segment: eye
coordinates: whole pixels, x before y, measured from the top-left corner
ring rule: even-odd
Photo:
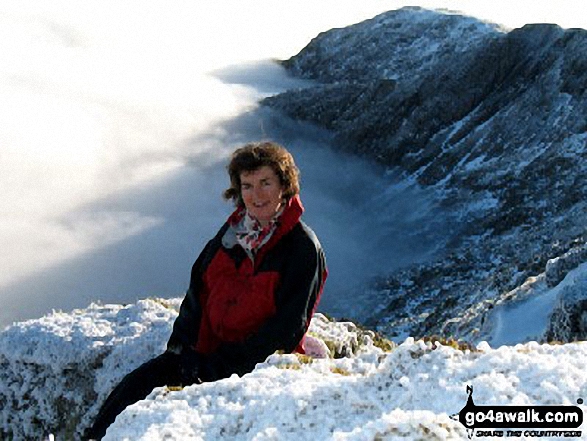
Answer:
[[[249,190],[251,188],[251,184],[246,183],[242,183],[241,185],[241,189],[244,190]]]

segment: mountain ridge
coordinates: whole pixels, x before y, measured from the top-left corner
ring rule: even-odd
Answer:
[[[525,281],[544,272],[547,262],[585,244],[585,221],[587,217],[585,170],[584,161],[587,149],[587,30],[562,28],[552,24],[532,24],[508,31],[472,18],[415,8],[403,8],[344,29],[335,29],[319,35],[297,55],[282,63],[294,75],[317,80],[317,85],[267,98],[262,103],[290,117],[323,126],[334,133],[334,147],[373,159],[389,168],[399,169],[406,178],[436,189],[442,205],[457,215],[464,227],[441,259],[380,277],[372,289],[386,305],[366,321],[390,333],[407,317],[416,317],[406,331],[414,337],[432,332],[473,339],[479,336],[480,323],[490,314],[493,305]],[[406,311],[399,305],[409,303],[417,306]],[[409,281],[405,292],[396,288]]]

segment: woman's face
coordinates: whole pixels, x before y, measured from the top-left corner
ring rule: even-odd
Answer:
[[[268,223],[280,208],[282,203],[282,196],[283,190],[279,178],[270,166],[263,166],[253,171],[241,173],[240,177],[241,183],[241,195],[246,208],[250,215],[258,220],[264,226]]]

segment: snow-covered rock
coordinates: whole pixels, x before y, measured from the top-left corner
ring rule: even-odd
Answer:
[[[410,82],[437,67],[438,59],[443,59],[448,63],[462,62],[461,56],[471,51],[472,47],[485,44],[500,30],[499,26],[472,18],[448,13],[441,14],[418,7],[405,7],[341,29],[336,29],[321,33],[308,44],[299,55],[283,62],[285,66],[294,75],[327,83],[362,82],[385,79]]]
[[[569,272],[577,267],[584,262],[587,262],[587,245],[584,244],[573,248],[561,256],[549,260],[546,265],[545,274],[546,280],[549,286],[555,286],[560,283]]]
[[[418,8],[402,8],[346,28],[321,33],[297,55],[283,63],[293,74],[318,81],[317,86],[291,91],[266,99],[262,102],[294,118],[315,123],[334,131],[337,148],[369,157],[391,168],[399,168],[407,180],[437,189],[438,205],[455,217],[454,229],[448,229],[446,252],[433,261],[404,268],[378,278],[370,290],[382,305],[365,322],[399,339],[406,335],[420,336],[433,333],[472,338],[472,330],[459,326],[473,315],[482,318],[500,298],[544,271],[547,262],[584,245],[587,220],[587,161],[587,30],[565,29],[549,24],[533,24],[509,31],[468,17]],[[587,260],[581,252],[549,264],[548,279],[552,286],[569,272],[566,263],[578,264]]]
[[[274,354],[241,379],[236,375],[221,381],[178,389],[157,388],[145,399],[126,409],[105,434],[108,440],[214,439],[247,440],[380,440],[387,439],[426,440],[466,439],[465,427],[449,417],[462,409],[467,401],[466,385],[474,385],[478,404],[575,404],[578,398],[587,396],[587,371],[583,368],[587,357],[587,342],[562,345],[540,345],[536,343],[491,349],[486,342],[473,349],[465,345],[443,345],[433,340],[425,342],[408,339],[398,346],[349,322],[334,322],[317,313],[309,328],[310,336],[327,349],[323,358],[292,354]],[[69,313],[55,313],[40,319],[16,324],[0,334],[0,439],[45,439],[52,433],[59,439],[77,439],[96,413],[107,394],[126,373],[164,349],[180,300],[148,299],[128,306],[96,305]]]
[[[464,408],[467,399],[466,385],[474,385],[477,402],[489,405],[573,404],[587,392],[587,374],[583,366],[587,355],[587,343],[560,345],[539,345],[535,343],[495,349],[483,344],[475,351],[462,351],[452,347],[409,339],[389,353],[366,353],[356,358],[297,361],[295,356],[274,356],[243,378],[233,377],[216,383],[187,387],[180,391],[171,391],[165,388],[157,389],[145,400],[126,409],[109,429],[106,440],[209,439],[232,440],[465,440],[467,436],[464,426],[449,417]]]
[[[587,264],[584,268],[580,276],[574,284],[566,286],[561,291],[554,306],[545,334],[546,339],[554,341],[568,341],[587,340]]]
[[[57,433],[69,440],[89,423],[98,410],[99,405],[122,377],[132,369],[163,351],[179,304],[177,300],[144,300],[128,306],[91,304],[87,309],[76,310],[70,313],[57,312],[42,318],[14,324],[0,334],[0,439],[38,439],[51,433]]]
[[[161,299],[147,299],[127,306],[91,304],[87,309],[74,310],[70,313],[57,312],[42,318],[15,324],[0,334],[0,439],[36,439],[54,432],[67,439],[79,436],[90,423],[107,395],[126,374],[146,361],[163,352],[179,307],[181,298],[167,300]],[[375,345],[379,342],[372,331],[363,330],[349,322],[331,322],[318,313],[310,324],[309,333],[315,349],[321,348],[325,357],[356,357],[365,352],[372,354],[382,351]],[[297,357],[283,354],[279,362]]]

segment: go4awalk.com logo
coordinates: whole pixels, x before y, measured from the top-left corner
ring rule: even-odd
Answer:
[[[467,428],[469,438],[475,437],[510,437],[541,438],[545,437],[578,438],[582,436],[582,431],[577,429],[583,424],[583,412],[580,407],[571,405],[563,406],[479,406],[474,404],[472,395],[474,390],[471,386],[467,386],[468,399],[466,405],[459,413],[452,416],[453,419],[457,420]],[[582,404],[583,400],[578,398],[577,403]]]

